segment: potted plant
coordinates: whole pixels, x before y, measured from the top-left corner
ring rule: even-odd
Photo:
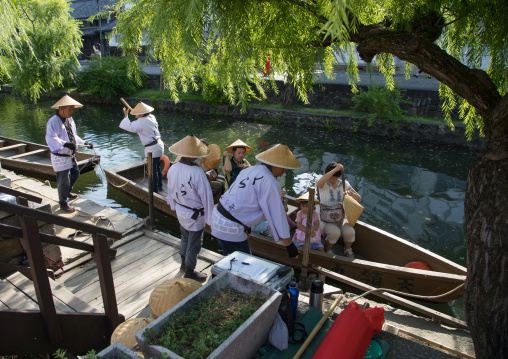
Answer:
[[[208,358],[234,358],[253,357],[259,348],[265,343],[272,325],[275,319],[282,296],[278,291],[261,283],[228,271],[224,271],[205,285],[187,297],[136,334],[136,338],[146,357],[156,357],[181,358],[181,356],[169,348],[154,344],[154,338],[158,338],[166,334],[165,330],[179,331],[179,328],[170,325],[187,315],[197,318],[204,314],[206,318],[210,313],[221,310],[220,308],[206,307],[206,313],[196,313],[202,303],[215,303],[224,301],[220,296],[230,290],[249,295],[251,299],[255,301],[257,296],[263,298],[258,304],[259,308],[242,323],[239,323],[239,327],[227,338],[217,340],[216,349],[208,355]],[[216,326],[215,334],[219,334],[226,328],[220,323],[212,324],[203,329],[197,319],[192,319],[197,328],[189,328],[189,323],[176,335],[181,335],[182,341],[188,332],[196,330],[203,332],[208,328]],[[238,321],[238,318],[228,318],[226,326],[230,326],[231,322]],[[195,351],[196,357],[200,357],[199,350]],[[241,308],[246,308],[247,303],[242,303]],[[201,340],[197,336],[192,338],[196,341]],[[230,293],[229,295],[238,295]]]

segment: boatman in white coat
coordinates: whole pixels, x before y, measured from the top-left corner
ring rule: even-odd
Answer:
[[[181,159],[170,167],[167,173],[168,185],[168,203],[172,210],[176,211],[178,220],[180,224],[181,238],[180,252],[182,263],[180,270],[185,272],[183,277],[203,282],[208,276],[204,273],[196,272],[197,257],[201,249],[204,228],[206,224],[210,225],[214,205],[212,191],[206,175],[200,167],[195,163],[196,158],[208,157],[212,151],[195,136],[189,135],[173,145],[168,149],[174,154],[181,156]]]
[[[218,206],[214,209],[212,221],[212,234],[217,240],[226,255],[236,251],[240,251],[251,254],[250,248],[247,240],[250,232],[250,228],[260,223],[266,219],[270,227],[275,241],[283,240],[290,258],[298,258],[298,251],[291,239],[289,226],[283,204],[281,200],[281,186],[276,178],[283,175],[287,169],[298,169],[302,166],[286,145],[279,144],[256,156],[262,164],[256,165],[243,170],[239,174],[236,180],[220,199]]]
[[[74,109],[84,106],[69,96],[65,95],[56,103],[51,107],[57,109],[57,113],[48,120],[46,130],[46,142],[51,152],[51,162],[56,175],[59,200],[60,209],[71,214],[76,209],[68,205],[68,199],[74,200],[78,197],[72,190],[80,174],[75,156],[78,145],[84,145],[93,150],[93,144],[83,140],[76,134],[76,127],[72,117]]]
[[[144,148],[145,157],[150,151],[152,154],[153,182],[153,190],[156,194],[163,190],[162,171],[160,164],[160,157],[163,155],[164,147],[158,127],[157,121],[154,115],[149,113],[154,110],[154,108],[141,102],[132,109],[131,114],[136,116],[136,120],[131,122],[128,117],[129,110],[124,107],[123,110],[125,117],[120,123],[119,127],[127,131],[139,134],[138,135]]]

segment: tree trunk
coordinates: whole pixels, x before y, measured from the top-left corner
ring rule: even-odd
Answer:
[[[467,243],[467,265],[468,271],[464,298],[466,319],[468,323],[474,344],[477,358],[508,358],[508,218],[508,155],[500,159],[491,159],[483,152],[473,163],[469,171],[465,202],[465,216]]]
[[[288,79],[287,84],[286,82],[283,98],[283,102],[282,104],[284,108],[287,108],[295,104],[296,100],[296,89],[291,81],[291,79]]]

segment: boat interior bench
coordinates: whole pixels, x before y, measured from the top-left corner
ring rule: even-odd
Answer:
[[[28,144],[21,143],[19,144],[12,145],[5,147],[0,147],[0,152],[2,151],[6,151],[18,148],[18,149],[20,153],[24,153],[25,148],[27,145]]]
[[[21,153],[21,154],[9,157],[9,159],[16,159],[20,158],[37,154],[42,153],[49,151],[49,149],[37,149],[39,150],[29,151],[31,152]]]

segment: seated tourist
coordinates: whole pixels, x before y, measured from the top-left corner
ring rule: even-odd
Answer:
[[[244,158],[246,153],[251,152],[252,148],[239,139],[229,146],[223,154],[224,159],[223,163],[224,173],[226,181],[226,190],[231,186],[236,179],[239,173],[245,168],[250,167],[250,163]],[[230,152],[233,156],[230,158],[229,156]]]
[[[211,151],[211,155],[204,158],[200,158],[196,160],[196,163],[202,168],[206,175],[211,187],[214,200],[214,205],[218,203],[221,196],[225,190],[225,184],[224,180],[218,177],[218,172],[217,170],[220,163],[220,148],[218,145],[214,144],[209,145],[207,141],[203,139],[199,140],[208,147]]]
[[[309,194],[308,192],[296,199],[296,202],[300,204],[300,209],[296,216],[296,222],[297,228],[293,237],[293,241],[296,246],[302,246],[305,244],[306,228],[308,215],[309,203]],[[315,211],[313,211],[312,224],[310,242],[310,249],[313,249],[324,252],[324,247],[321,241],[321,236],[319,214]],[[320,203],[318,201],[314,201],[315,205]]]

